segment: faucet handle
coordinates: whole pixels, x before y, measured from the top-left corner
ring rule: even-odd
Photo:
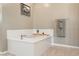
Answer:
[[[21,41],[23,38],[24,37],[27,35],[22,35],[21,33]]]
[[[23,35],[21,33],[20,37],[21,41],[23,39]]]
[[[37,33],[39,33],[39,29],[37,29]]]
[[[42,34],[44,35],[46,33],[43,32]]]

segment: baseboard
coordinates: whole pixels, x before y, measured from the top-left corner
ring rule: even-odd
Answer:
[[[75,46],[68,45],[60,44],[55,43],[51,45],[56,46],[66,47],[71,48],[75,48],[79,49],[79,47]]]
[[[6,54],[8,51],[1,52],[0,50],[0,54]]]

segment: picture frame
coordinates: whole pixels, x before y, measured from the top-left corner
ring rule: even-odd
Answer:
[[[65,37],[65,33],[66,25],[66,19],[57,19],[56,24],[56,36],[59,37]]]
[[[21,15],[30,16],[31,16],[31,7],[23,3],[21,3]]]

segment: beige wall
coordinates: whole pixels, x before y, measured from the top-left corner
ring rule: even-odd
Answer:
[[[33,10],[34,10],[33,13],[33,27],[36,28],[53,28],[55,33],[56,28],[56,19],[64,19],[62,18],[66,19],[66,37],[64,38],[55,37],[54,42],[58,44],[64,44],[68,45],[79,46],[79,35],[78,37],[79,33],[79,25],[78,27],[79,23],[79,19],[78,21],[79,17],[79,4],[72,4],[64,3],[66,4],[62,3],[64,4],[56,3],[58,4],[55,3],[51,3],[53,4],[49,4],[49,6],[47,6],[44,4],[35,4],[35,6]]]
[[[1,38],[0,40],[2,40],[1,43],[2,41],[2,50],[0,51],[4,51],[7,50],[7,44],[6,35],[6,31],[9,29],[32,29],[33,25],[32,27],[32,21],[33,23],[32,18],[32,8],[31,10],[31,17],[26,17],[28,16],[21,15],[20,8],[20,4],[18,3],[9,3],[5,4],[2,4],[2,17],[3,15],[2,20],[2,39]],[[30,5],[32,7],[32,4],[27,4]],[[0,48],[1,48],[1,47],[0,46]]]
[[[67,25],[66,32],[66,36],[67,36],[65,40],[65,44],[74,45],[75,46],[79,46],[79,4],[70,4],[69,9],[69,10],[68,14],[69,18],[67,22],[67,23],[66,27]]]
[[[21,28],[22,29],[27,29],[25,28],[29,29],[32,28],[32,17],[28,17],[23,15],[21,15],[20,8],[20,4],[19,3],[15,4],[14,3],[12,4],[8,3],[10,4],[4,4],[3,7],[3,17],[4,15],[3,20],[4,18],[3,22],[7,23],[6,26],[7,27],[10,29],[17,29]],[[33,6],[31,4],[28,5]],[[32,9],[31,8],[31,10],[32,10]],[[32,16],[32,15],[31,14],[31,16]]]
[[[2,46],[2,39],[1,41],[2,37],[2,7],[0,3],[0,52],[2,49],[1,50]]]
[[[79,19],[79,16],[78,15],[79,15],[79,4],[68,4],[68,5],[65,5],[63,4],[64,7],[65,7],[65,8],[62,7],[62,8],[60,8],[59,13],[55,15],[59,17],[64,17],[65,16],[66,17],[66,37],[64,38],[55,37],[55,40],[54,41],[55,43],[58,43],[58,44],[66,44],[66,45],[79,46],[79,36],[78,35],[79,35],[79,26],[78,25],[79,25],[79,20],[78,20]],[[59,7],[60,5],[58,5]],[[65,9],[65,11],[63,9]],[[63,13],[65,13],[63,14]],[[65,6],[66,6],[66,7]],[[63,9],[62,8],[63,8]],[[62,12],[63,12],[63,13]],[[64,14],[65,14],[65,15]],[[61,16],[60,16],[61,15]],[[64,16],[63,15],[64,15]]]
[[[53,18],[51,14],[51,7],[45,7],[44,4],[40,3],[41,4],[34,4],[33,13],[33,28],[45,28],[43,29],[47,28],[51,28],[52,26],[52,24],[50,24],[54,21],[50,20]]]
[[[34,4],[33,13],[33,27],[36,28],[54,28],[54,24],[56,20],[56,19],[65,18],[69,18],[67,17],[69,4],[61,4],[51,3],[47,5],[45,3],[41,3],[39,4]]]

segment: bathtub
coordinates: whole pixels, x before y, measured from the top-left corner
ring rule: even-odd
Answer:
[[[24,37],[22,38],[24,39],[20,39],[20,35],[18,38],[15,36],[11,37],[12,36],[10,35],[7,36],[11,36],[9,37],[7,38],[8,44],[8,52],[14,55],[19,56],[42,56],[50,47],[51,37],[50,35],[46,36],[48,35],[27,35]],[[13,33],[14,33],[14,32],[13,31]]]

